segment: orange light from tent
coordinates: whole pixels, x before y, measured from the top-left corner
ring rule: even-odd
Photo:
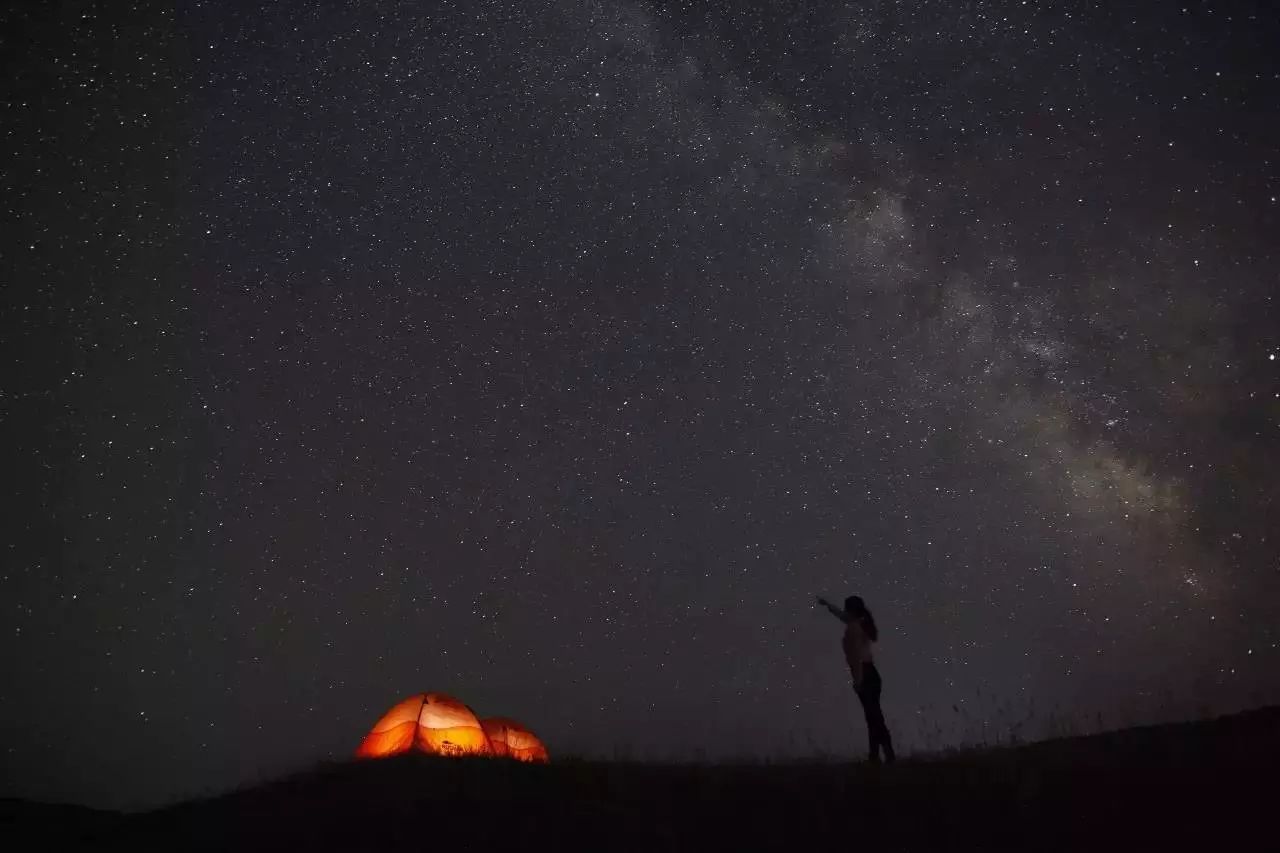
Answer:
[[[391,756],[408,751],[414,745],[414,737],[417,727],[416,721],[403,724],[384,732],[370,732],[362,742],[356,752],[356,757],[367,758],[378,758]]]
[[[516,721],[508,718],[487,718],[481,722],[491,743],[494,755],[528,762],[549,763],[549,754],[542,742],[528,728]]]
[[[407,751],[413,747],[424,700],[422,693],[407,698],[398,703],[379,719],[355,752],[358,757],[386,757]]]
[[[432,754],[453,756],[476,755],[492,755],[492,748],[484,729],[474,714],[464,703],[443,694],[431,693],[411,696],[398,703],[379,720],[357,749],[356,756],[362,758],[388,757],[415,749]]]

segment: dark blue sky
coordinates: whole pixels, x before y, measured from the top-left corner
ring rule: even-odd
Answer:
[[[180,4],[174,13],[96,3],[5,13],[4,299],[0,431],[9,450],[0,652],[3,793],[116,805],[149,804],[348,754],[379,715],[402,695],[431,689],[527,722],[557,754],[676,756],[855,754],[866,742],[832,620],[813,608],[813,595],[863,594],[878,618],[888,723],[908,751],[1005,736],[1225,711],[1280,698],[1277,466],[1280,378],[1276,277],[1280,204],[1278,21],[1229,3],[1134,11],[1030,3],[668,4],[543,0],[515,3]]]

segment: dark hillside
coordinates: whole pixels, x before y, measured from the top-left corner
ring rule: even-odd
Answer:
[[[28,846],[65,846],[70,831],[78,831],[86,849],[262,850],[410,850],[457,844],[463,849],[689,850],[728,848],[744,850],[860,847],[864,849],[1177,850],[1233,849],[1249,840],[1276,837],[1276,765],[1280,757],[1280,707],[1202,722],[1168,725],[908,761],[883,769],[839,763],[794,763],[770,765],[673,765],[562,761],[545,767],[481,760],[459,761],[413,757],[330,765],[250,789],[109,821],[100,813],[61,814],[36,805],[24,817],[14,805],[6,814],[8,836],[24,836]]]

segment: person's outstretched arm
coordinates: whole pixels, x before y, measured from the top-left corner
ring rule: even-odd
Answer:
[[[824,607],[842,622],[847,623],[848,619],[843,609],[836,607],[822,597],[817,597],[818,604]]]

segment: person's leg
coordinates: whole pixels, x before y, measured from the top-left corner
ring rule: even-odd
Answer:
[[[891,763],[896,760],[895,754],[890,733],[884,721],[883,714],[880,714],[881,736],[881,745],[885,755],[886,762]]]
[[[862,683],[855,688],[864,712],[869,744],[869,758],[872,763],[880,763],[880,732],[883,725],[878,721],[879,707],[879,678],[873,666],[868,665],[863,668]]]
[[[868,725],[874,725],[874,742],[879,749],[883,751],[884,759],[888,762],[894,761],[895,757],[890,735],[882,713],[881,703],[882,681],[878,672],[873,665],[869,667],[872,673],[873,687],[870,698],[871,702],[867,711]]]
[[[877,737],[877,742],[883,752],[885,761],[890,763],[894,761],[895,757],[890,734],[884,719],[882,711],[877,703],[876,713]]]
[[[869,752],[869,758],[872,763],[879,763],[880,759],[878,745],[879,747],[878,732],[870,704],[867,699],[862,699],[862,703],[868,736]]]

